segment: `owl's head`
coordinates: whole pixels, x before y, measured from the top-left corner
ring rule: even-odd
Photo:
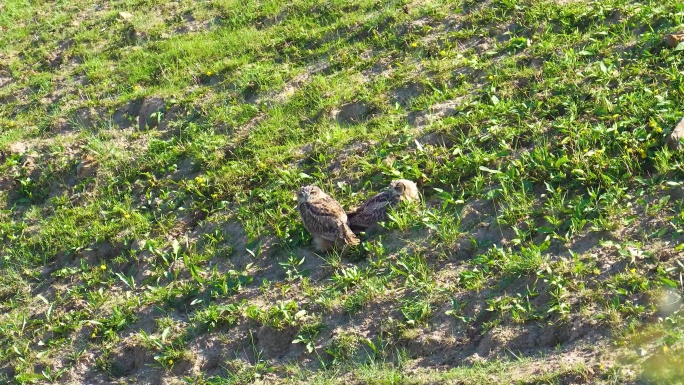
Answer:
[[[409,180],[403,179],[399,179],[391,182],[389,186],[389,191],[394,194],[398,196],[402,199],[413,200],[417,200],[419,197],[419,193],[417,187],[415,183]]]
[[[313,185],[306,185],[308,186],[301,187],[297,193],[297,198],[299,202],[306,202],[313,201],[320,198],[326,194],[318,187]]]

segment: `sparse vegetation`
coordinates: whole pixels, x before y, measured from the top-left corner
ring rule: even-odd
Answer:
[[[52,2],[5,0],[0,9],[0,383],[125,383],[157,378],[162,383],[222,384],[273,383],[468,384],[683,383],[684,325],[680,309],[683,286],[684,155],[666,145],[668,136],[684,113],[684,50],[668,46],[662,37],[684,29],[684,3],[677,1],[578,0],[332,1],[122,1],[60,0]],[[295,209],[294,190],[315,183],[349,209],[400,177],[418,182],[423,200],[395,207],[380,230],[365,233],[353,251],[316,254]]]

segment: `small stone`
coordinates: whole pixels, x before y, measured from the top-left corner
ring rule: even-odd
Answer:
[[[637,349],[637,352],[636,352],[639,357],[645,357],[647,355],[647,351],[645,349],[641,348]]]
[[[667,139],[667,143],[668,147],[672,150],[682,150],[682,145],[680,141],[682,139],[684,139],[684,118],[682,118],[677,124],[670,134],[668,135]]]
[[[133,16],[133,14],[129,12],[123,11],[122,11],[118,14],[121,19],[126,20],[130,20]]]

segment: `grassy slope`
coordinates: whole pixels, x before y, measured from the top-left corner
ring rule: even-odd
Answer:
[[[158,378],[165,383],[250,383],[256,380],[333,383],[468,383],[681,382],[682,318],[667,309],[681,291],[682,155],[664,147],[666,135],[684,113],[684,56],[662,43],[662,34],[682,29],[684,4],[677,1],[423,1],[382,4],[372,1],[297,1],[286,6],[278,1],[155,2],[70,0],[45,3],[10,0],[0,4],[0,187],[0,381],[102,383]],[[418,181],[425,198],[421,204],[399,209],[381,233],[366,235],[363,246],[348,256],[314,254],[294,208],[293,189],[316,182],[349,208],[399,176]],[[137,115],[150,125],[138,131]]]

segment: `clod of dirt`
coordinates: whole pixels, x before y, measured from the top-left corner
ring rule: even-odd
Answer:
[[[92,156],[88,155],[83,155],[76,169],[77,179],[84,179],[92,177],[95,175],[97,162]]]
[[[684,33],[679,33],[681,34],[669,34],[664,36],[664,40],[667,45],[672,48],[676,48],[679,44],[684,42]]]
[[[336,118],[339,123],[350,124],[358,123],[366,119],[370,114],[371,110],[368,106],[363,103],[359,102],[349,103],[342,106],[336,116]]]
[[[49,67],[54,68],[59,66],[63,61],[63,56],[62,52],[51,52],[47,54],[46,55],[45,59]]]
[[[668,135],[667,140],[667,144],[670,149],[675,150],[681,150],[682,148],[681,140],[684,139],[684,118],[682,118],[677,124],[670,134]]]
[[[112,120],[113,124],[118,126],[123,129],[128,128],[133,126],[140,111],[141,107],[141,101],[135,102],[130,102],[119,108],[115,110],[112,116]]]
[[[465,361],[466,363],[470,365],[474,365],[486,361],[486,360],[476,353],[473,353],[473,354],[466,358]]]
[[[139,130],[144,130],[147,128],[152,128],[157,127],[162,119],[162,114],[164,110],[165,104],[164,100],[158,97],[154,97],[150,98],[146,98],[143,102],[139,114],[138,118]]]
[[[17,154],[21,155],[27,152],[28,151],[28,147],[25,143],[21,142],[17,142],[9,145],[9,151],[13,154]]]
[[[393,102],[397,103],[404,107],[406,107],[410,104],[413,99],[417,97],[424,92],[425,88],[424,84],[418,83],[410,83],[405,86],[398,89],[394,90],[391,94],[393,98]]]

